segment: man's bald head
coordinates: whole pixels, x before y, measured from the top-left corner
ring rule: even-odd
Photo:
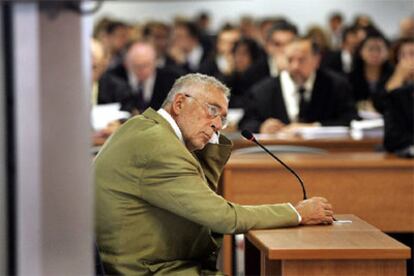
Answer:
[[[155,72],[156,66],[156,53],[155,49],[151,43],[145,42],[135,42],[129,49],[127,53],[125,63],[128,71],[133,72],[136,77],[139,81],[145,81]]]
[[[98,41],[94,39],[91,39],[91,43],[90,45],[91,49],[92,73],[93,82],[98,81],[101,76],[106,69],[107,66],[108,56],[105,50],[103,45]]]

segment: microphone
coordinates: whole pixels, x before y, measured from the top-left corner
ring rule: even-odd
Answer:
[[[247,130],[243,130],[241,133],[242,136],[246,139],[256,144],[275,159],[281,164],[296,177],[301,185],[303,193],[303,200],[307,200],[307,196],[304,184],[302,180],[293,169],[292,169],[276,156],[260,143],[257,141],[251,132]]]

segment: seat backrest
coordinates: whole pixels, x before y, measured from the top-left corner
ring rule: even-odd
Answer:
[[[282,145],[271,145],[266,147],[270,152],[275,153],[296,153],[317,154],[326,154],[327,152],[326,150],[318,148],[302,146]],[[234,150],[232,154],[251,154],[264,153],[263,149],[257,146],[252,146],[250,147],[243,148],[235,150]]]

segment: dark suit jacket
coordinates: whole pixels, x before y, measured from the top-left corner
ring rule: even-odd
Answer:
[[[270,74],[270,70],[268,62],[268,56],[264,56],[260,58],[245,72],[246,77],[249,81],[251,86],[257,83],[262,80],[267,78],[271,76]]]
[[[160,108],[166,97],[168,93],[172,87],[175,81],[180,75],[175,72],[168,69],[158,68],[156,71],[156,76],[154,84],[153,93],[148,107],[150,107],[156,110]],[[122,102],[121,110],[125,110],[131,112],[135,108],[137,108],[136,100],[136,95],[132,93],[131,89],[128,96]]]
[[[384,146],[387,150],[392,152],[398,150],[414,145],[414,83],[397,89],[387,94],[387,98],[386,107],[384,115],[385,130],[384,137]]]
[[[112,68],[107,71],[107,74],[114,76],[117,78],[121,79],[126,82],[128,83],[128,74],[126,69],[124,65],[124,64],[121,63],[116,66]]]
[[[331,51],[326,53],[321,62],[321,67],[328,69],[329,69],[345,76],[347,76],[347,73],[343,71],[343,66],[341,54],[341,50],[337,50],[335,51]]]
[[[227,77],[220,71],[216,62],[216,57],[213,55],[204,61],[200,66],[200,73],[205,74],[211,76],[213,76],[219,80],[225,83],[226,83],[227,79]]]
[[[374,107],[377,111],[383,113],[384,111],[386,98],[385,100],[386,95],[385,90],[385,85],[388,80],[391,76],[393,72],[393,68],[389,63],[385,63],[382,68],[380,77],[374,88],[370,88],[369,84],[364,74],[363,68],[356,68],[351,72],[349,77],[352,87],[353,92],[353,96],[356,102],[363,100],[371,99]]]
[[[97,104],[105,104],[109,103],[120,102],[124,100],[128,95],[130,91],[128,84],[123,80],[109,74],[105,72],[101,77],[98,83],[98,95]]]
[[[197,67],[195,70],[191,68],[190,67],[188,63],[180,64],[176,64],[177,67],[182,68],[180,69],[186,73],[193,73],[200,72],[202,64],[206,62],[212,56],[212,52],[208,48],[204,48],[203,45],[201,45],[203,49],[203,53],[198,65],[198,69]]]
[[[338,75],[332,72],[323,70],[318,70],[316,76],[311,98],[305,117],[305,122],[319,122],[323,125],[327,126],[340,125],[349,125],[351,120],[357,118],[357,113],[354,102],[353,102],[349,85],[345,79]],[[239,125],[240,129],[246,129],[254,132],[258,132],[262,123],[269,118],[277,118],[286,124],[290,123],[284,102],[280,79],[280,77],[266,79],[254,86],[250,92],[244,116]]]

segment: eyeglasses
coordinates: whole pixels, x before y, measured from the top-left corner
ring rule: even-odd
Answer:
[[[194,99],[194,101],[203,106],[207,107],[206,111],[210,118],[211,117],[213,119],[219,116],[221,120],[222,128],[223,129],[227,127],[228,123],[227,117],[220,116],[220,114],[221,108],[215,105],[210,104],[205,102],[204,104],[202,103],[196,98],[195,97],[188,94],[184,94],[186,97]]]

